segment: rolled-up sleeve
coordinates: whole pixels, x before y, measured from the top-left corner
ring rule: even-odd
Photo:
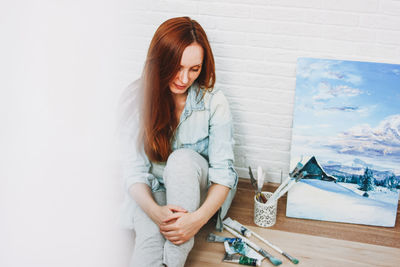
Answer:
[[[151,164],[147,156],[144,151],[143,143],[138,142],[138,138],[140,126],[139,119],[139,91],[141,84],[141,80],[137,80],[128,86],[121,97],[119,109],[120,122],[119,127],[119,145],[121,169],[124,186],[129,195],[129,190],[132,185],[136,183],[142,183],[146,184],[150,187],[152,187],[152,182],[155,178],[149,171],[151,167]]]
[[[130,119],[130,120],[126,122],[124,127],[121,130],[120,146],[122,167],[122,173],[126,190],[129,192],[130,187],[136,183],[144,183],[151,187],[152,185],[151,181],[155,177],[149,172],[151,165],[143,149],[143,144],[138,143],[139,125],[138,115],[137,114]]]
[[[232,124],[232,118],[227,100],[221,91],[217,91],[212,96],[210,102],[210,112],[209,135],[209,146],[208,150],[209,158],[209,180],[213,183],[221,184],[230,188],[236,188],[238,180],[238,176],[233,166],[234,158],[233,148],[234,144]]]

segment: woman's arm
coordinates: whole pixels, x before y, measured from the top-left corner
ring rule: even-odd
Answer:
[[[218,210],[226,199],[230,189],[224,185],[216,184],[212,184],[208,190],[207,196],[203,204],[195,211],[191,213],[187,213],[177,212],[172,214],[162,222],[164,223],[160,225],[160,231],[168,240],[177,245],[184,243],[194,236],[200,229]]]
[[[154,199],[151,192],[150,188],[147,184],[141,183],[135,183],[130,188],[130,194],[135,201],[150,218],[160,227],[163,222],[167,218],[176,212],[184,213],[188,211],[178,206],[173,205],[159,206]]]
[[[208,221],[218,210],[224,202],[229,192],[230,188],[223,185],[217,184],[212,184],[208,190],[208,193],[206,199],[203,204],[199,209],[194,212],[198,214],[199,218],[202,218],[203,225],[208,222]]]

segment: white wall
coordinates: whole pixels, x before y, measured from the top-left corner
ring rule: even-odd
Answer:
[[[343,0],[339,1],[307,0],[192,1],[108,0],[54,1],[2,0],[0,4],[0,226],[0,266],[11,267],[39,266],[110,267],[127,265],[132,247],[129,231],[119,230],[116,222],[122,195],[122,184],[118,177],[113,149],[115,105],[119,94],[125,86],[140,75],[150,39],[159,24],[170,17],[188,15],[198,20],[208,33],[217,63],[217,86],[223,90],[229,99],[235,120],[236,164],[242,177],[247,177],[245,167],[261,165],[268,173],[268,180],[279,181],[281,171],[288,172],[295,79],[296,59],[302,56],[394,63],[400,63],[400,0]]]
[[[0,266],[5,267],[96,267],[127,266],[132,245],[130,233],[119,228],[117,220],[122,194],[122,184],[118,177],[113,149],[114,125],[116,99],[122,87],[117,79],[118,21],[119,3],[111,0],[57,1],[17,1],[0,1]]]
[[[311,57],[392,63],[400,64],[400,0],[342,0],[338,1],[326,0],[222,0],[176,1],[172,0],[156,1],[140,1],[125,1],[121,26],[123,30],[121,56],[124,60],[124,75],[121,79],[127,82],[140,74],[150,40],[159,24],[170,17],[187,15],[197,20],[205,29],[211,42],[216,61],[217,81],[216,87],[222,89],[229,99],[235,122],[234,128],[236,143],[235,152],[237,169],[241,177],[248,177],[247,166],[256,167],[260,165],[267,171],[268,181],[280,182],[280,170],[287,175],[289,169],[292,117],[295,89],[296,61],[298,57]]]

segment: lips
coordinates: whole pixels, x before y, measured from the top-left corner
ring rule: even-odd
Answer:
[[[182,90],[186,89],[186,86],[183,86],[177,85],[175,82],[174,85],[177,89]]]

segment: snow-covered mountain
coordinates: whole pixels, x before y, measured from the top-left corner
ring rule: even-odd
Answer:
[[[372,164],[368,164],[360,159],[356,158],[348,165],[344,165],[339,162],[335,161],[329,161],[326,163],[321,163],[322,166],[327,173],[334,176],[341,177],[350,177],[353,175],[363,175],[365,170],[367,167],[372,170],[374,178],[379,181],[384,179],[395,174],[389,170],[380,170],[381,168]],[[400,176],[396,176],[397,179],[400,180]]]
[[[373,168],[373,164],[369,164],[361,160],[362,159],[355,158],[353,161],[352,167],[353,166],[361,166],[365,168],[367,167],[371,169]]]

